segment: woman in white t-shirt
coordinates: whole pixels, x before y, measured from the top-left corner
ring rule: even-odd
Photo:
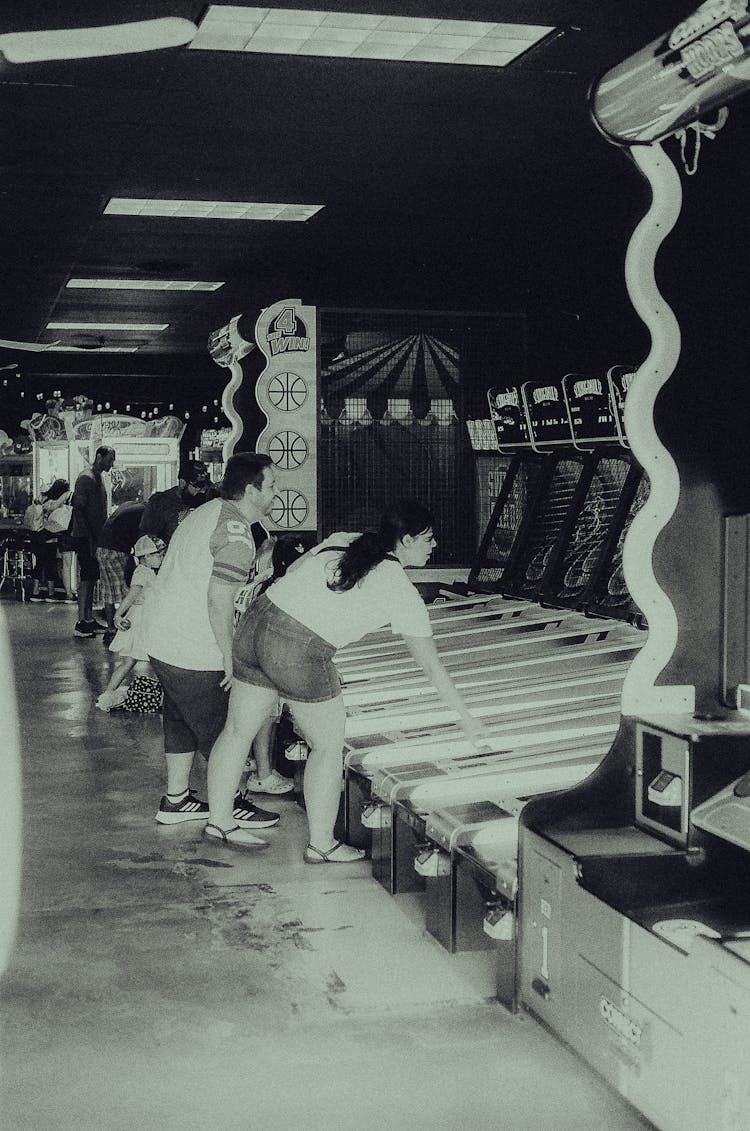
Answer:
[[[279,695],[288,703],[296,726],[311,747],[304,775],[304,794],[310,837],[303,858],[309,863],[346,863],[360,860],[365,853],[335,840],[333,830],[339,803],[345,730],[345,710],[333,657],[337,649],[387,625],[403,637],[407,647],[445,702],[457,712],[463,731],[475,742],[482,739],[482,725],[473,718],[438,656],[426,607],[405,572],[405,567],[424,567],[435,545],[432,515],[419,503],[406,501],[385,512],[378,534],[335,533],[302,557],[249,608],[237,626],[233,647],[233,679],[226,725],[211,751],[208,765],[209,835],[234,845],[257,844],[257,839],[236,826],[231,813],[236,785],[250,743]]]

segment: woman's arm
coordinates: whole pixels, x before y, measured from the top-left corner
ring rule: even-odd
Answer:
[[[443,701],[459,715],[460,724],[466,735],[474,743],[487,744],[488,740],[482,723],[472,716],[465,702],[439,657],[433,637],[403,636],[404,641],[410,653],[432,683]]]

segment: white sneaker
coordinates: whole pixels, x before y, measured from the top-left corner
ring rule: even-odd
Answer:
[[[294,782],[274,770],[264,778],[260,778],[256,773],[248,776],[246,790],[251,793],[274,795],[288,794],[294,790]]]
[[[96,701],[95,706],[100,710],[107,712],[116,707],[121,706],[127,697],[127,688],[121,687],[112,692],[102,692]]]

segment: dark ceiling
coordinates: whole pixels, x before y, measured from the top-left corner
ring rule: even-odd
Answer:
[[[99,334],[45,331],[47,321],[168,321],[166,332],[130,339],[141,348],[128,361],[132,373],[155,355],[205,354],[207,335],[240,311],[252,314],[286,296],[324,307],[526,311],[547,303],[575,311],[592,291],[606,286],[615,249],[630,221],[637,176],[621,153],[601,138],[587,112],[587,89],[593,79],[694,10],[696,0],[372,0],[326,0],[308,7],[554,25],[558,32],[506,69],[198,51],[179,48],[112,58],[16,65],[0,62],[0,339],[97,345]],[[3,0],[0,33],[180,16],[199,22],[206,5],[188,0],[34,0]],[[109,196],[249,200],[324,204],[323,210],[305,224],[133,218],[102,215]],[[216,293],[90,292],[64,290],[69,276],[227,280]],[[124,340],[118,334],[103,334],[104,345]],[[20,357],[3,349],[0,362]],[[79,354],[65,361],[70,372]]]

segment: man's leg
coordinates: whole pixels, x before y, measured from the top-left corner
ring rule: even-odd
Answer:
[[[82,575],[79,582],[78,601],[78,620],[82,623],[89,623],[93,618],[93,581]]]
[[[190,776],[195,751],[185,752],[165,752],[167,772],[167,796],[173,801],[182,797],[188,792]]]

